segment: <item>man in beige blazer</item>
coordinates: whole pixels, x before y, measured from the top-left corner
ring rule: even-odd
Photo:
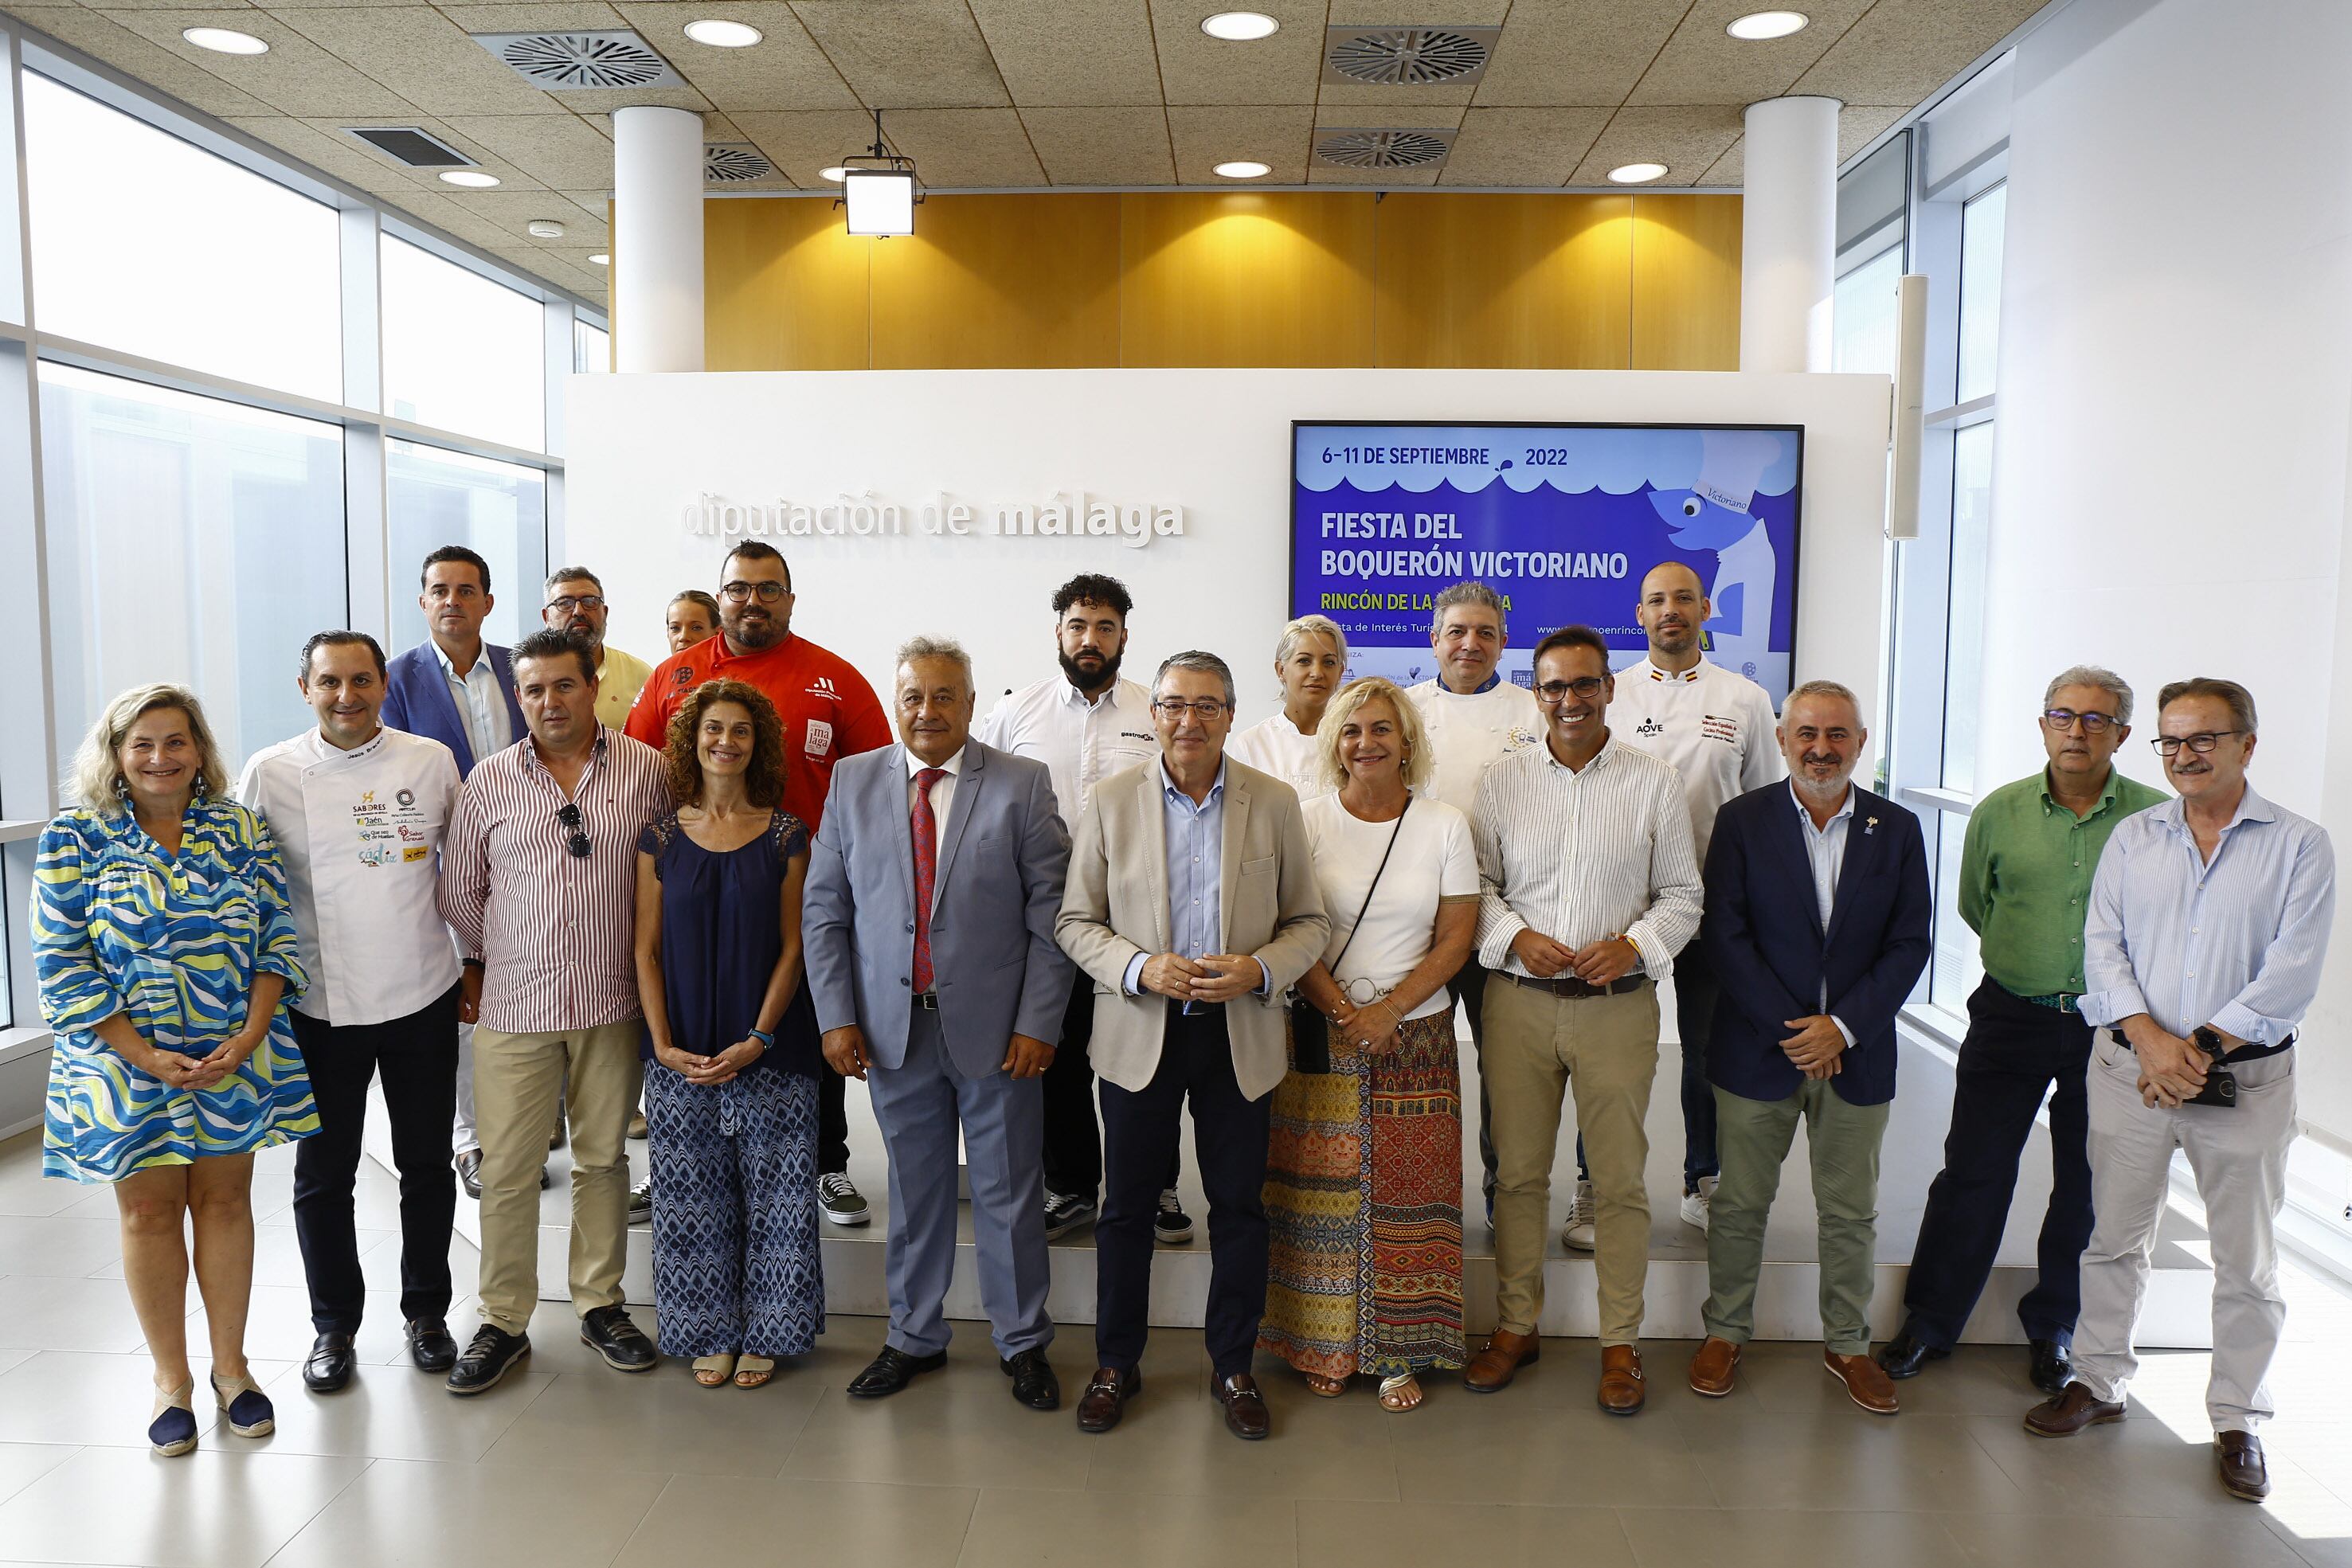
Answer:
[[[1106,1197],[1097,1228],[1097,1369],[1076,1411],[1081,1430],[1109,1431],[1140,1385],[1139,1364],[1147,1333],[1153,1214],[1189,1099],[1195,1130],[1195,1158],[1209,1204],[1213,1275],[1203,1330],[1226,1426],[1245,1439],[1267,1435],[1268,1415],[1250,1369],[1267,1281],[1267,1230],[1262,1201],[1272,1091],[1286,1069],[1284,992],[1319,957],[1329,935],[1296,793],[1284,782],[1223,757],[1235,702],[1232,673],[1216,655],[1193,651],[1171,656],[1159,667],[1151,700],[1160,759],[1100,783],[1077,824],[1056,939],[1090,978],[1097,998],[1089,1054],[1100,1081]]]

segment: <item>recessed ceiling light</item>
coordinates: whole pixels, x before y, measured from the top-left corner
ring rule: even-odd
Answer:
[[[693,21],[685,26],[684,31],[688,37],[698,43],[716,47],[737,48],[751,47],[763,41],[763,34],[756,27],[738,21],[711,19]]]
[[[1250,41],[1266,37],[1278,30],[1279,23],[1273,16],[1255,12],[1237,11],[1213,14],[1201,22],[1201,29],[1210,37],[1227,41]]]
[[[183,30],[182,37],[192,45],[216,52],[243,56],[255,56],[268,52],[269,46],[266,41],[244,32],[212,26],[192,26]]]
[[[845,166],[836,165],[824,168],[818,171],[819,177],[828,182],[840,183],[845,180],[847,171]]]
[[[1240,180],[1258,179],[1270,172],[1270,166],[1263,162],[1243,160],[1222,162],[1215,165],[1213,172],[1222,178]]]
[[[1726,31],[1733,37],[1751,41],[1775,39],[1790,36],[1805,28],[1811,20],[1804,13],[1784,10],[1770,10],[1746,15],[1730,21]]]
[[[1668,172],[1668,166],[1659,162],[1634,162],[1611,169],[1607,177],[1611,182],[1620,183],[1639,183],[1655,181]]]
[[[602,253],[595,253],[589,256],[587,259],[593,265],[600,267],[609,267],[611,260],[609,254]]]
[[[478,170],[460,169],[442,172],[439,176],[443,182],[466,188],[488,188],[499,185],[500,182],[498,177]]]
[[[549,240],[562,238],[565,232],[562,223],[554,220],[541,219],[530,221],[527,225],[527,232],[531,237]]]

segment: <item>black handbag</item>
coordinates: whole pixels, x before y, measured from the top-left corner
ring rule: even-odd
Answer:
[[[1294,1070],[1303,1073],[1328,1074],[1331,1071],[1328,1032],[1330,1021],[1308,998],[1294,991],[1291,1002],[1291,1027]],[[1398,820],[1358,914],[1341,947],[1327,966],[1337,983],[1336,969],[1360,927],[1388,862],[1412,802],[1410,796]]]

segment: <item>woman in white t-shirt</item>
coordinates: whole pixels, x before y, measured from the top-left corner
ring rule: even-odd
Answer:
[[[1318,777],[1317,731],[1328,705],[1343,680],[1349,653],[1343,631],[1327,616],[1309,613],[1287,623],[1277,644],[1274,669],[1283,686],[1284,710],[1229,738],[1227,755],[1289,784],[1303,801],[1336,788]]]
[[[1479,900],[1476,865],[1467,818],[1441,800],[1413,796],[1431,770],[1431,751],[1417,710],[1391,682],[1370,677],[1349,684],[1328,706],[1316,741],[1326,792],[1303,810],[1318,879],[1334,929],[1323,957],[1299,982],[1299,994],[1324,1016],[1325,1061],[1292,1040],[1292,1069],[1275,1091],[1265,1199],[1270,1235],[1269,1287],[1259,1342],[1300,1371],[1314,1394],[1337,1397],[1357,1372],[1379,1377],[1382,1407],[1403,1412],[1422,1403],[1419,1372],[1463,1366],[1461,1089],[1449,978],[1468,956]]]

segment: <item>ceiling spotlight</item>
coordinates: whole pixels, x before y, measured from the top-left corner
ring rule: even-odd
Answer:
[[[1606,176],[1611,182],[1622,184],[1641,183],[1655,181],[1668,172],[1668,166],[1659,162],[1636,162],[1612,168]]]
[[[1266,37],[1278,30],[1279,23],[1273,16],[1258,12],[1237,11],[1214,14],[1204,18],[1200,25],[1202,31],[1212,37],[1230,41],[1250,41]]]
[[[269,46],[266,41],[247,33],[225,28],[200,26],[187,27],[181,32],[184,39],[192,45],[213,51],[239,56],[256,56],[268,52]]]
[[[609,267],[611,263],[611,258],[608,253],[595,253],[590,255],[587,258],[590,264],[600,267]]]
[[[848,172],[845,166],[835,165],[822,169],[817,172],[820,178],[832,183],[841,183]]]
[[[444,182],[462,187],[479,189],[494,187],[500,183],[499,177],[478,170],[459,169],[442,172],[438,177]]]
[[[1222,162],[1215,165],[1213,172],[1221,178],[1244,180],[1262,178],[1270,172],[1270,166],[1263,162],[1242,160]]]
[[[1741,16],[1727,24],[1726,31],[1735,38],[1752,41],[1775,39],[1790,36],[1805,28],[1811,20],[1804,13],[1784,10],[1770,10]]]
[[[539,219],[530,221],[527,225],[527,232],[531,237],[550,240],[562,238],[565,232],[562,224],[555,220]]]
[[[848,235],[887,238],[912,235],[914,228],[914,208],[924,200],[914,160],[891,149],[883,133],[880,110],[874,110],[875,140],[869,151],[845,158],[836,169],[824,171],[828,178],[838,175],[843,186]]]
[[[685,26],[684,32],[689,39],[707,46],[726,48],[748,47],[762,42],[763,35],[757,27],[738,21],[711,19],[693,21]]]

